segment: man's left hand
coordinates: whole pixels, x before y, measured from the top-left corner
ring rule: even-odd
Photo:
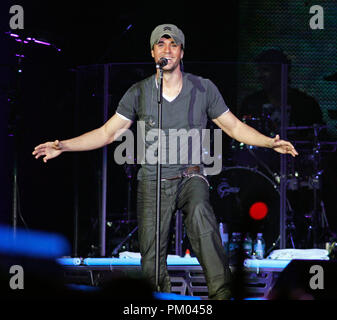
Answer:
[[[289,141],[281,140],[279,135],[276,135],[273,139],[271,148],[272,148],[277,152],[284,154],[290,154],[294,157],[298,155],[298,153],[294,147]]]

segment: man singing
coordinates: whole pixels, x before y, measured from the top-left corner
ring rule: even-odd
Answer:
[[[181,71],[181,63],[185,47],[185,38],[183,32],[173,24],[164,24],[156,27],[150,36],[151,54],[156,63],[162,58],[166,58],[168,63],[163,68],[162,130],[166,133],[171,129],[201,130],[206,128],[207,116],[230,137],[248,145],[271,148],[280,153],[296,156],[297,152],[291,143],[280,139],[277,134],[273,139],[264,135],[240,121],[230,112],[216,86],[209,80]],[[183,163],[178,157],[176,163],[166,163],[161,165],[161,214],[160,237],[160,268],[159,285],[162,292],[170,292],[171,286],[166,263],[168,240],[171,219],[174,212],[178,209],[182,211],[187,234],[194,252],[204,272],[208,287],[208,299],[227,299],[231,298],[230,285],[230,269],[221,242],[216,219],[209,201],[209,186],[204,174],[204,166],[199,162],[193,164],[193,157],[188,157],[188,161]],[[90,150],[100,148],[114,141],[123,129],[128,129],[136,120],[145,122],[145,134],[158,126],[158,103],[157,98],[159,69],[155,74],[133,85],[120,100],[116,113],[101,127],[69,140],[47,142],[35,147],[33,154],[37,158],[42,156],[44,162],[59,156],[62,152]],[[156,210],[156,164],[151,164],[144,161],[138,174],[137,206],[138,228],[142,270],[145,276],[154,284],[155,280],[155,232]],[[191,153],[191,145],[186,145],[179,145],[178,149],[182,149]],[[148,150],[154,142],[145,141],[145,149]],[[166,142],[165,147],[169,148],[170,144]]]

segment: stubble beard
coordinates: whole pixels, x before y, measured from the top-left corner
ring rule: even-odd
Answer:
[[[164,68],[163,71],[165,73],[171,73],[175,72],[178,67],[179,69],[180,64],[180,60],[178,61],[173,65],[169,68],[167,69]]]

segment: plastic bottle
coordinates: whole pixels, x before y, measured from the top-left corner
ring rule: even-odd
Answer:
[[[237,232],[233,232],[229,243],[229,260],[231,264],[233,264],[237,263],[238,259],[239,251],[240,249],[241,233]]]
[[[247,258],[251,258],[253,254],[253,243],[252,238],[251,238],[249,233],[247,233],[244,238],[243,243],[244,257]]]
[[[228,255],[228,254],[229,248],[228,250],[229,244],[229,236],[227,231],[227,227],[226,224],[221,223],[219,224],[219,228],[222,244],[222,245],[225,251],[226,255]]]
[[[264,258],[265,250],[265,241],[264,241],[262,233],[258,233],[255,241],[254,242],[254,257],[257,259],[262,259]]]
[[[184,258],[191,258],[190,251],[189,249],[186,249]]]

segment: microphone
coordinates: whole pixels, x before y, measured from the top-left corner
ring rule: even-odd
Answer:
[[[167,59],[163,57],[159,59],[156,64],[156,68],[159,69],[157,68],[162,68],[168,64],[168,59]]]

